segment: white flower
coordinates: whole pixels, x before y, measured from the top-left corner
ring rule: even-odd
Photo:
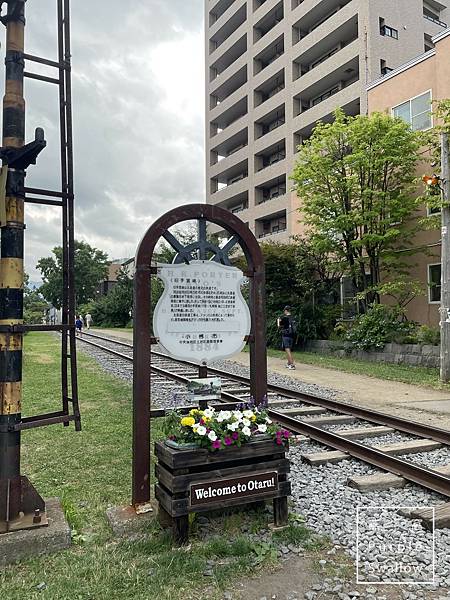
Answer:
[[[258,431],[262,433],[265,433],[267,430],[267,425],[265,424],[259,424],[258,427]]]
[[[245,427],[249,427],[251,423],[249,419],[245,418],[242,421],[242,422]]]
[[[196,433],[201,436],[207,435],[206,434],[207,431],[206,427],[202,426],[198,426],[196,430]]]
[[[248,437],[251,436],[251,432],[250,428],[246,426],[246,427],[243,428],[242,431],[243,434]]]
[[[266,417],[265,419],[267,424],[272,424],[272,420],[270,418]]]
[[[214,408],[209,408],[204,411],[203,416],[207,418],[212,418],[214,414],[215,410]]]
[[[230,411],[220,411],[217,416],[216,418],[218,422],[222,422],[226,420],[229,420],[231,417],[232,416]]]
[[[243,413],[244,417],[248,418],[248,419],[255,415],[254,414],[252,410],[246,409],[248,410],[244,410]]]
[[[212,430],[211,430],[208,435],[208,438],[213,442],[217,440],[217,437],[216,433]]]
[[[243,416],[243,413],[240,411],[233,411],[233,415],[237,421],[241,421]]]
[[[239,422],[236,421],[229,424],[228,423],[227,429],[231,431],[235,431],[237,430],[239,426]]]

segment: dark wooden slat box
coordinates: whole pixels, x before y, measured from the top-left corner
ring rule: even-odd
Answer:
[[[288,515],[287,498],[291,492],[291,487],[288,477],[290,462],[285,456],[287,445],[278,445],[271,439],[264,438],[243,444],[240,448],[233,446],[213,452],[205,449],[175,449],[160,441],[155,444],[155,453],[158,459],[155,471],[158,482],[155,487],[155,495],[165,521],[171,519],[173,526],[174,536],[177,542],[184,543],[188,541],[188,514],[194,512],[203,512],[247,504],[270,499],[274,500],[274,518],[276,526],[286,524]],[[211,489],[227,492],[227,497],[208,497],[207,494],[214,494]],[[199,497],[192,488],[204,490],[205,498]],[[251,489],[242,491],[245,487]]]

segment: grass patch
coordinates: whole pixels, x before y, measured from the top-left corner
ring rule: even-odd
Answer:
[[[125,600],[139,598],[165,600],[217,600],[223,597],[223,591],[241,577],[254,574],[256,570],[276,563],[276,552],[274,544],[260,544],[249,539],[251,533],[267,527],[269,516],[263,509],[229,513],[212,521],[208,535],[201,535],[201,526],[194,524],[190,548],[172,548],[171,537],[155,521],[136,542],[125,542],[112,538],[104,513],[109,506],[128,504],[131,491],[131,386],[104,373],[93,359],[79,353],[79,380],[83,431],[77,434],[72,427],[55,426],[26,431],[22,437],[22,469],[44,497],[57,496],[61,498],[65,514],[72,529],[74,545],[66,551],[6,567],[0,573],[0,588],[3,599],[16,600],[44,598],[48,600]],[[59,342],[58,337],[45,333],[30,333],[25,340],[24,365],[24,398],[23,407],[25,416],[58,410],[60,406]],[[153,440],[163,437],[161,419],[151,423]],[[207,568],[213,571],[208,578],[203,575]]]
[[[446,390],[450,391],[450,384],[443,384],[439,379],[439,370],[434,368],[430,368],[418,366],[400,365],[365,361],[347,357],[343,358],[327,355],[305,352],[296,352],[292,353],[298,365],[305,364],[356,374],[392,381],[397,381],[414,385],[430,387],[441,390]],[[272,349],[268,349],[268,356],[285,359],[285,352]]]

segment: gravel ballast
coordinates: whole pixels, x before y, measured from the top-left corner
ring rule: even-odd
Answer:
[[[397,510],[404,507],[432,507],[444,503],[446,498],[415,485],[409,484],[403,488],[361,494],[358,490],[348,487],[347,480],[351,477],[378,473],[376,468],[354,459],[321,466],[311,466],[301,460],[301,454],[328,450],[323,445],[307,441],[291,444],[289,455],[291,462],[292,502],[291,510],[305,517],[306,525],[317,533],[329,536],[336,548],[342,548],[355,560],[359,554],[359,577],[369,587],[358,586],[359,597],[374,600],[383,598],[383,583],[403,583],[400,598],[415,600],[429,597],[430,590],[435,590],[435,598],[446,598],[445,590],[450,588],[450,566],[448,558],[450,543],[450,529],[435,530],[435,586],[419,586],[419,581],[431,582],[432,578],[432,533],[424,529],[419,522],[400,515]],[[152,406],[174,407],[189,403],[185,386],[179,384],[163,385],[159,382],[152,386]],[[108,356],[87,345],[79,346],[108,372],[124,380],[132,382],[132,366]],[[318,385],[302,383],[289,377],[270,373],[269,383],[336,400],[338,396],[336,391]],[[446,447],[430,452],[406,456],[412,462],[430,467],[450,464],[450,451]],[[211,366],[237,375],[248,376],[248,368],[230,361],[215,361]],[[366,441],[370,445],[388,444],[411,439],[407,435],[396,432]],[[311,600],[324,593],[328,597],[345,599],[355,597],[347,591],[333,593],[325,590],[309,590]],[[327,427],[331,430],[366,427],[365,421],[352,425]],[[359,541],[357,549],[357,512],[359,520]],[[405,584],[408,580],[416,583],[411,588]],[[372,594],[371,584],[377,591]]]

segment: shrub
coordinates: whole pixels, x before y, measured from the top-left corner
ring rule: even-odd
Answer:
[[[401,343],[414,332],[417,324],[405,320],[400,310],[397,308],[384,305],[373,304],[369,308],[368,312],[356,319],[353,326],[349,331],[347,335],[347,340],[350,341],[355,348],[366,351],[383,348],[386,343],[393,342]]]
[[[440,345],[440,332],[439,328],[430,327],[426,325],[421,325],[423,326],[419,327],[416,333],[417,343],[427,345]]]

